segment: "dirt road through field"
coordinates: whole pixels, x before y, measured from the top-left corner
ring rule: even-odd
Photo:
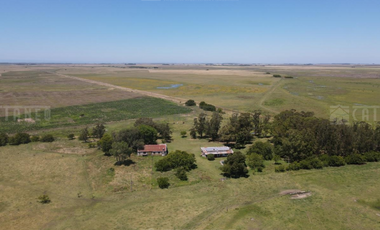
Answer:
[[[270,95],[275,91],[280,84],[280,82],[283,80],[281,79],[275,83],[270,90],[266,92],[264,96],[260,99],[259,104],[259,106],[265,110],[270,112],[276,114],[279,112],[275,110],[274,110],[263,105],[263,104],[268,97]]]

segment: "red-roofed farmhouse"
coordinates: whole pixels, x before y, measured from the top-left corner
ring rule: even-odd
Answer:
[[[145,144],[144,149],[140,150],[137,151],[137,155],[140,156],[156,155],[160,155],[165,156],[168,154],[168,149],[166,144],[160,144],[156,145],[146,145]]]

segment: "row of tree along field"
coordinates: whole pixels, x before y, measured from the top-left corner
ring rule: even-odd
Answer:
[[[267,138],[266,142],[257,141],[249,147],[246,154],[238,152],[228,157],[222,169],[223,174],[228,177],[235,177],[246,176],[248,166],[256,172],[264,171],[264,161],[274,160],[277,165],[276,172],[282,172],[288,170],[311,169],[318,169],[329,166],[342,166],[346,164],[363,164],[367,162],[380,161],[380,124],[373,126],[364,122],[349,124],[342,122],[332,122],[328,120],[315,117],[312,112],[298,112],[294,110],[289,110],[280,113],[272,118],[267,115],[262,115],[261,112],[233,114],[222,127],[223,113],[214,111],[211,116],[201,112],[194,120],[194,124],[190,131],[191,138],[206,138],[212,141],[223,142],[228,145],[240,148],[252,143],[254,139]],[[98,139],[90,144],[103,150],[106,155],[113,155],[118,163],[123,163],[128,157],[146,144],[155,144],[159,138],[164,142],[171,141],[172,128],[166,123],[158,123],[149,118],[141,118],[136,120],[134,126],[117,132],[105,133],[105,128],[103,124],[98,124],[92,128],[91,136],[87,128],[83,129],[78,138],[86,143],[90,137]],[[156,169],[160,171],[176,170],[179,177],[186,178],[185,173],[192,169],[195,164],[192,160],[191,154],[179,151],[171,153],[156,164]],[[40,137],[32,137],[24,133],[20,133],[10,137],[5,134],[0,134],[0,145],[11,144],[21,144],[30,142],[34,138],[40,140]],[[174,162],[179,159],[185,162],[190,162],[190,165],[178,165]],[[279,165],[282,159],[288,164]],[[47,137],[41,137],[42,142]],[[68,137],[73,138],[73,134]]]

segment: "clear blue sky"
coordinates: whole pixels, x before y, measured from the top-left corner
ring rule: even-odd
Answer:
[[[228,62],[243,63],[380,63],[380,0],[218,0],[103,0],[0,0],[0,62],[71,62],[90,63],[113,62],[122,63],[126,62],[151,63],[163,62],[182,63]]]

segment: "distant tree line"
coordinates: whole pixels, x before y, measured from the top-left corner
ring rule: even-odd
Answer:
[[[12,136],[9,136],[5,133],[0,133],[0,146],[6,146],[7,144],[12,145],[16,145],[27,144],[31,142],[52,142],[56,139],[50,134],[45,134],[41,136],[36,136],[38,135],[31,136],[30,134],[20,132],[22,133],[18,133]]]

